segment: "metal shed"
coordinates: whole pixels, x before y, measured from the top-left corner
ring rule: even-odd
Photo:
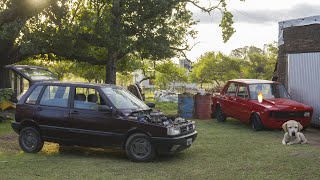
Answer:
[[[279,78],[279,81],[285,84],[292,98],[297,101],[311,106],[314,108],[314,112],[312,120],[312,125],[320,127],[320,76],[319,72],[320,68],[320,16],[314,16],[302,18],[279,22],[279,50],[276,74]]]

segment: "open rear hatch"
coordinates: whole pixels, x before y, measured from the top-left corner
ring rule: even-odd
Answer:
[[[51,81],[58,80],[57,76],[52,72],[46,68],[38,66],[20,65],[7,65],[6,68],[10,70],[11,87],[13,91],[15,97],[18,99],[27,91],[30,86],[36,82],[43,81]]]
[[[19,65],[9,65],[5,67],[17,74],[26,79],[30,82],[33,83],[38,81],[57,80],[58,80],[56,76],[51,71],[46,68],[38,66]]]

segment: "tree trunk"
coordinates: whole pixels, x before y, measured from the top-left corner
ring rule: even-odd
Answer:
[[[105,83],[112,84],[116,84],[116,64],[119,59],[119,54],[121,47],[121,39],[119,33],[120,35],[121,27],[121,4],[122,0],[114,0],[112,6],[112,12],[111,10],[112,16],[112,20],[111,20],[109,36],[111,42],[109,46],[107,59],[106,74],[106,78]]]
[[[11,64],[9,59],[9,55],[12,49],[13,45],[14,44],[9,42],[11,41],[5,40],[0,40],[0,48],[1,46],[0,53],[0,88],[9,88],[10,86],[10,84],[9,73],[7,69],[5,69],[5,66]]]
[[[116,84],[116,69],[117,53],[115,52],[109,52],[108,55],[108,59],[106,69],[106,79],[105,83],[110,84]]]
[[[10,83],[9,74],[8,70],[5,69],[5,65],[2,65],[1,63],[0,68],[0,89],[3,88],[8,88],[10,87]]]

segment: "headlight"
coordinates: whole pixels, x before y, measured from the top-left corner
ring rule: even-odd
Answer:
[[[177,135],[180,134],[180,128],[179,127],[175,127],[171,126],[172,127],[167,127],[167,134],[173,136],[173,135]]]
[[[310,117],[310,112],[305,112],[304,115],[304,117]]]

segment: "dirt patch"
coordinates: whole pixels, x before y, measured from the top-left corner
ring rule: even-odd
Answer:
[[[0,109],[0,122],[7,120],[13,120],[14,118],[15,111],[14,109],[10,109],[10,110],[1,111]]]
[[[11,134],[5,134],[7,135],[0,136],[0,151],[5,152],[19,152],[21,150],[18,143],[18,135],[14,133],[9,133]]]
[[[305,131],[303,131],[304,134],[306,138],[310,144],[320,148],[320,130],[312,128],[310,128]]]

